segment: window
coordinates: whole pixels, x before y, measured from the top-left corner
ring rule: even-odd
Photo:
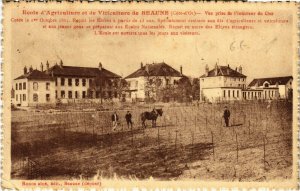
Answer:
[[[169,85],[169,81],[171,80],[167,79],[166,80],[166,85]]]
[[[93,85],[92,84],[92,79],[89,79],[89,86]]]
[[[50,90],[50,83],[48,81],[46,84],[46,90]]]
[[[233,97],[235,97],[235,90],[233,90]]]
[[[78,91],[75,91],[75,98],[78,99]]]
[[[26,94],[23,94],[23,101],[26,101]]]
[[[68,80],[68,86],[72,86],[72,79],[70,77]]]
[[[18,90],[18,84],[16,84],[16,90]]]
[[[26,82],[23,82],[23,89],[26,90]]]
[[[264,86],[266,87],[269,87],[269,84],[267,83],[266,82]]]
[[[18,94],[16,94],[16,101],[18,101]]]
[[[82,86],[86,86],[86,79],[82,79]]]
[[[68,91],[68,98],[71,99],[72,97],[72,91]]]
[[[19,83],[19,90],[22,90],[22,83]]]
[[[79,79],[75,79],[75,85],[78,86],[79,86]]]
[[[84,90],[82,93],[82,98],[86,98],[86,92]]]
[[[61,78],[61,86],[64,86],[65,84],[65,79],[63,78]]]
[[[61,91],[61,98],[65,98],[65,91]]]
[[[223,97],[226,97],[226,92],[227,91],[223,90]]]
[[[96,91],[96,98],[99,98],[100,96],[100,92],[98,91]]]
[[[239,91],[237,91],[237,96],[239,99]]]
[[[230,90],[228,90],[228,97],[230,97]]]
[[[49,102],[50,100],[50,94],[46,94],[46,101]]]
[[[35,93],[33,95],[33,102],[38,102],[38,95],[39,94]]]
[[[251,92],[251,98],[253,98],[253,92]]]
[[[38,89],[38,83],[37,82],[33,82],[33,90],[37,91]]]

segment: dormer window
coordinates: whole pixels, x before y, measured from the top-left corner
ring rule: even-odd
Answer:
[[[263,86],[266,88],[268,88],[270,84],[268,82],[264,82]]]

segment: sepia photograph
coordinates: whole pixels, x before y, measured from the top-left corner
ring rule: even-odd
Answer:
[[[41,5],[7,6],[5,28],[9,46],[6,50],[5,71],[7,99],[5,103],[9,113],[9,146],[10,171],[9,175],[12,180],[66,180],[58,186],[74,186],[73,180],[132,180],[184,181],[257,182],[287,182],[295,180],[297,156],[296,147],[297,119],[295,115],[297,92],[297,68],[296,7],[290,4],[272,7],[267,4],[258,8],[254,5],[230,4],[224,8],[207,4],[199,8],[190,3],[181,8],[177,6],[139,4],[134,8],[122,4],[93,8],[86,4],[85,8],[52,5],[48,7]]]

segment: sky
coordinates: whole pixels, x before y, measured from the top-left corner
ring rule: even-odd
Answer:
[[[229,65],[234,69],[241,65],[249,83],[254,78],[292,75],[293,70],[292,65],[293,58],[291,29],[292,23],[284,27],[277,25],[270,27],[258,27],[254,30],[223,30],[201,31],[199,36],[185,36],[149,37],[129,36],[125,37],[115,36],[95,36],[92,31],[72,31],[44,30],[35,24],[19,24],[11,24],[12,44],[11,53],[12,79],[22,75],[24,66],[32,66],[39,69],[41,62],[45,64],[48,59],[50,66],[63,60],[64,65],[75,66],[97,67],[100,61],[103,67],[115,73],[125,77],[139,68],[141,63],[165,62],[177,70],[182,66],[184,75],[194,77],[198,77],[204,74],[206,63],[211,70],[217,62],[220,65]]]

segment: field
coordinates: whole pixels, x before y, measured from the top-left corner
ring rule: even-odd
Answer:
[[[148,120],[146,129],[141,128],[139,116],[141,112],[152,110],[153,105],[142,107],[132,107],[116,111],[120,117],[120,123],[117,131],[112,132],[111,117],[112,111],[82,110],[59,111],[45,110],[37,112],[31,111],[12,111],[12,179],[88,179],[97,176],[105,178],[117,177],[121,178],[146,179],[152,177],[159,180],[186,179],[240,181],[259,181],[282,180],[291,178],[292,174],[292,104],[284,101],[274,101],[270,102],[242,102],[227,104],[231,112],[230,127],[224,127],[224,121],[222,115],[225,104],[173,105],[155,105],[163,109],[163,116],[158,118],[156,129],[151,127],[151,122]],[[128,128],[124,117],[127,110],[132,110],[134,124],[132,128]]]

